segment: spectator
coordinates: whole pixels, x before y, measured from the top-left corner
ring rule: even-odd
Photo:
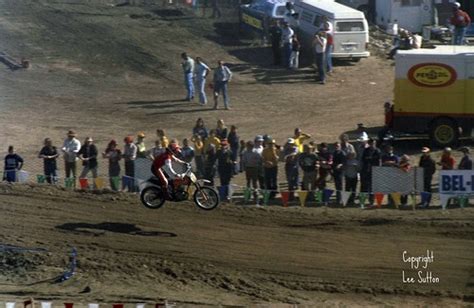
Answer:
[[[385,148],[385,150],[381,157],[381,160],[382,166],[390,167],[394,167],[399,166],[400,160],[398,156],[394,154],[393,150],[393,146],[389,145],[388,144]]]
[[[399,38],[394,39],[394,45],[392,49],[390,51],[387,58],[389,59],[393,59],[398,50],[407,50],[412,49],[413,39],[413,37],[409,31],[404,29],[400,29],[400,33]]]
[[[240,140],[239,151],[239,172],[244,172],[244,170],[242,162],[242,158],[243,154],[246,149],[246,142],[244,140]]]
[[[134,177],[134,163],[136,158],[137,152],[137,148],[133,141],[133,136],[128,136],[124,138],[124,143],[125,143],[123,152],[122,156],[124,160],[125,174],[129,179],[123,183],[128,185],[123,185],[122,189],[126,188],[131,192],[136,190],[134,182],[135,178]]]
[[[272,48],[273,60],[274,65],[280,65],[281,63],[281,49],[280,49],[282,37],[282,30],[279,24],[278,20],[273,20],[272,25],[269,30]]]
[[[8,154],[5,156],[4,161],[5,162],[4,167],[4,175],[3,180],[5,180],[8,182],[16,182],[17,180],[17,173],[22,167],[24,162],[21,156],[18,155],[15,151],[13,146],[9,146],[8,149]]]
[[[137,135],[137,140],[136,144],[137,148],[137,158],[145,158],[147,157],[147,153],[146,148],[144,141],[145,137],[145,133],[143,132],[139,132]]]
[[[446,147],[443,151],[443,153],[440,162],[436,163],[439,165],[441,165],[442,170],[452,170],[454,169],[455,161],[453,157],[451,155],[452,150],[450,147]]]
[[[119,162],[122,157],[122,153],[117,147],[117,143],[115,140],[111,140],[108,144],[106,149],[102,154],[103,158],[108,159],[108,173],[110,185],[111,189],[115,191],[119,191],[119,188],[114,180],[114,177],[119,177],[121,169]]]
[[[204,63],[200,57],[196,57],[196,77],[197,87],[199,91],[199,100],[201,105],[206,105],[207,103],[207,97],[205,91],[206,78],[210,71],[210,68]]]
[[[208,149],[208,148],[211,144],[215,146],[216,152],[220,147],[220,140],[216,135],[215,129],[212,129],[211,128],[209,137],[204,141],[204,149],[206,153]]]
[[[451,25],[455,27],[454,31],[453,44],[456,45],[463,45],[467,27],[471,24],[471,18],[467,13],[460,9],[461,6],[459,2],[455,2],[453,6],[453,14],[450,20]]]
[[[313,43],[315,54],[315,60],[318,71],[318,80],[321,84],[325,84],[325,68],[326,64],[325,59],[325,55],[327,43],[326,33],[322,31],[321,31],[316,34],[314,38]]]
[[[333,71],[332,58],[332,54],[334,49],[333,34],[333,26],[331,22],[329,20],[327,16],[323,16],[322,19],[321,31],[324,31],[326,35],[327,41],[326,47],[325,50],[325,56],[327,73],[331,73]]]
[[[311,135],[307,134],[302,132],[300,128],[295,128],[294,132],[294,136],[293,138],[298,149],[299,154],[300,153],[303,152],[303,145],[304,141],[311,138]]]
[[[218,101],[218,95],[222,92],[225,109],[228,110],[230,109],[229,105],[228,90],[228,84],[232,78],[232,73],[228,67],[224,65],[224,61],[218,60],[218,67],[215,69],[214,74],[213,83],[214,81],[214,109],[217,109]]]
[[[257,135],[254,140],[254,148],[253,150],[261,156],[263,152],[264,146],[263,147],[264,139],[262,135]],[[263,164],[262,163],[259,167],[258,174],[258,180],[260,189],[264,189],[265,187],[265,179],[264,175]]]
[[[211,186],[214,186],[214,181],[216,170],[216,166],[217,153],[216,146],[213,144],[209,144],[209,145],[206,150],[205,172],[205,174],[204,178],[209,181]]]
[[[292,39],[294,35],[294,31],[293,30],[289,25],[287,21],[283,21],[282,38],[283,54],[284,64],[287,68],[291,68],[291,64],[290,60],[292,49]]]
[[[149,157],[152,161],[160,155],[164,153],[166,150],[166,149],[162,147],[162,143],[161,140],[157,139],[156,141],[155,139],[155,145],[149,152]]]
[[[356,154],[356,151],[354,146],[350,143],[349,142],[349,136],[346,134],[341,134],[339,138],[341,146],[341,150],[347,155],[352,152],[352,153]]]
[[[329,152],[327,144],[323,142],[324,143],[321,143],[318,156],[319,156],[319,166],[320,164],[319,172],[319,176],[317,180],[317,185],[320,190],[322,190],[326,188],[326,181],[331,172],[333,163],[333,158],[331,153]]]
[[[290,59],[290,68],[295,70],[298,69],[299,65],[299,55],[301,47],[301,45],[295,33],[292,38],[291,54]]]
[[[181,55],[182,61],[183,59],[182,63],[181,63],[184,75],[184,80],[185,86],[187,93],[187,95],[185,99],[186,101],[190,101],[194,99],[194,87],[193,80],[195,65],[194,60],[190,57],[184,52]]]
[[[181,152],[182,160],[188,163],[192,163],[193,160],[195,156],[195,152],[193,148],[189,145],[189,141],[186,137],[184,140],[183,138],[183,148],[182,146]]]
[[[245,171],[246,179],[246,184],[247,188],[253,188],[253,193],[254,199],[257,205],[259,204],[258,196],[257,191],[257,185],[259,178],[259,173],[260,167],[262,163],[262,157],[255,149],[254,143],[251,141],[246,142],[246,150],[243,152],[242,159],[243,170]]]
[[[347,154],[347,158],[343,168],[344,168],[345,184],[345,191],[352,192],[348,200],[348,204],[353,204],[354,202],[355,196],[357,189],[358,178],[358,174],[360,167],[359,161],[356,157],[356,155],[354,152],[350,152]]]
[[[166,149],[169,145],[169,141],[166,135],[164,130],[162,129],[157,129],[156,131],[157,137],[161,142],[162,147]]]
[[[44,140],[44,146],[39,153],[38,157],[43,159],[44,174],[46,178],[46,181],[50,184],[56,184],[57,180],[57,165],[56,160],[59,155],[56,147],[52,145],[52,141],[49,137]]]
[[[470,153],[469,148],[465,146],[458,149],[463,153],[463,157],[460,162],[458,166],[458,169],[461,170],[472,170],[473,168],[473,164],[472,160],[469,155]]]
[[[374,196],[372,190],[372,167],[376,166],[380,166],[381,162],[381,155],[380,150],[377,148],[375,139],[369,139],[368,143],[368,147],[364,149],[361,159],[361,170],[360,174],[361,182],[361,192],[368,193],[369,195],[369,201],[371,206],[373,206],[374,200]]]
[[[93,144],[93,140],[91,137],[87,137],[78,154],[79,159],[82,160],[83,169],[80,175],[80,178],[87,178],[87,174],[91,171],[94,179],[97,178],[97,173],[98,165],[97,158],[98,152],[97,147]]]
[[[237,157],[239,154],[239,142],[240,138],[237,133],[237,127],[233,125],[232,125],[229,132],[227,140],[228,140],[232,154],[232,160],[235,162],[237,162]]]
[[[285,164],[285,172],[288,184],[288,189],[290,192],[289,200],[294,200],[294,191],[297,189],[298,185],[299,170],[298,169],[299,163],[298,156],[299,158],[298,150],[296,146],[293,138],[289,138],[284,148],[284,157],[283,157]]]
[[[76,134],[74,131],[70,130],[67,135],[67,139],[64,141],[63,145],[62,150],[64,154],[65,166],[65,177],[68,178],[72,175],[76,179],[76,166],[77,154],[81,147],[80,141],[75,138]]]
[[[403,171],[405,172],[409,172],[411,169],[410,157],[407,155],[405,154],[401,156],[398,167]],[[408,200],[408,196],[409,195],[405,194],[401,196],[401,203],[402,205],[406,205]]]
[[[306,144],[303,147],[303,153],[300,154],[298,158],[298,163],[301,168],[303,172],[302,186],[302,190],[311,191],[309,192],[314,192],[316,183],[317,175],[317,171],[319,166],[318,161],[318,156],[314,153],[312,153],[311,149],[312,147]]]
[[[338,141],[335,144],[335,150],[332,155],[333,156],[333,160],[332,169],[335,186],[336,192],[336,198],[337,204],[341,204],[341,192],[343,188],[343,166],[345,165],[346,161],[346,155],[344,151],[342,151],[341,145]]]
[[[266,190],[271,190],[270,199],[273,199],[276,194],[278,187],[277,176],[278,178],[278,164],[279,150],[275,144],[275,140],[270,140],[266,148],[263,149],[262,154],[262,161],[264,170],[265,186]]]
[[[204,144],[199,135],[195,135],[191,140],[194,144],[194,152],[195,156],[196,172],[198,177],[204,177],[204,155],[205,155],[204,151],[205,149]]]
[[[193,135],[195,136],[197,135],[201,137],[201,141],[203,141],[207,139],[208,137],[208,129],[205,127],[204,122],[202,118],[198,118],[195,126],[193,129]]]
[[[229,200],[229,196],[228,196],[230,181],[233,175],[234,167],[234,163],[235,163],[232,159],[232,152],[230,149],[227,139],[222,139],[221,144],[221,148],[217,152],[217,157],[218,171],[220,178],[220,183],[224,190],[224,200]]]
[[[422,152],[422,156],[420,158],[419,163],[419,167],[423,168],[423,170],[424,188],[423,186],[424,192],[425,192],[431,193],[430,194],[423,205],[422,206],[427,208],[430,204],[431,200],[431,196],[432,188],[431,190],[433,176],[436,171],[436,165],[435,161],[431,158],[430,153],[430,149],[427,147],[423,147],[421,151]]]
[[[217,122],[217,126],[215,130],[216,137],[222,140],[223,139],[227,139],[228,135],[228,129],[225,125],[223,120],[221,119],[220,118]]]

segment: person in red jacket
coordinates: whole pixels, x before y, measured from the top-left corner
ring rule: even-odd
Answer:
[[[460,5],[461,6],[459,2],[455,2],[453,8],[453,14],[450,20],[451,25],[455,26],[454,33],[454,39],[453,44],[456,45],[463,45],[464,43],[464,38],[466,33],[466,29],[467,29],[471,22],[471,19],[469,15],[465,12],[460,9]]]
[[[155,176],[159,178],[164,192],[166,197],[168,198],[170,197],[168,189],[168,177],[172,180],[177,178],[181,179],[185,176],[175,171],[172,165],[172,162],[177,162],[183,164],[187,163],[176,157],[179,153],[180,150],[178,145],[172,142],[166,149],[166,151],[161,154],[154,159],[152,166],[152,172]]]

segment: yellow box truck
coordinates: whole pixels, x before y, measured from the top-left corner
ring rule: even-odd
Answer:
[[[386,106],[386,125],[391,131],[407,133],[428,133],[432,141],[441,147],[456,143],[461,136],[472,136],[474,125],[474,46],[437,46],[432,49],[421,49],[398,51],[395,60],[395,79],[394,100],[392,106]]]

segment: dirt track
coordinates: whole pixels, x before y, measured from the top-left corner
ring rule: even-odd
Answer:
[[[311,208],[246,208],[226,205],[210,213],[199,211],[190,204],[170,205],[159,211],[144,210],[134,195],[93,195],[33,186],[0,186],[0,244],[45,248],[49,252],[4,255],[0,276],[0,298],[7,300],[29,296],[46,299],[111,302],[152,302],[164,298],[181,303],[243,305],[270,303],[377,305],[467,305],[474,297],[473,209],[412,211]],[[80,140],[90,134],[102,149],[111,138],[119,139],[143,129],[151,137],[157,127],[165,128],[170,137],[187,138],[196,118],[203,117],[211,129],[218,118],[239,126],[241,137],[248,140],[258,133],[270,133],[281,143],[298,126],[315,137],[315,142],[332,141],[342,132],[353,129],[361,121],[373,129],[383,124],[382,103],[391,98],[393,71],[391,63],[372,57],[356,65],[338,65],[325,87],[314,84],[313,70],[306,68],[293,72],[270,66],[270,52],[251,41],[238,40],[227,23],[198,18],[186,10],[179,16],[165,16],[161,7],[111,7],[104,1],[86,4],[82,1],[40,1],[28,3],[2,0],[0,4],[0,29],[3,50],[16,57],[25,56],[31,60],[32,69],[12,72],[5,68],[0,75],[0,143],[15,145],[26,160],[25,169],[33,172],[42,168],[35,156],[45,136],[52,137],[58,145],[69,128],[77,129]],[[212,65],[218,59],[225,59],[237,75],[230,86],[233,112],[213,111],[180,101],[184,96],[178,56],[184,50],[202,56]],[[439,285],[402,284],[402,270],[413,273],[401,259],[406,249],[413,257],[433,250],[435,259],[429,268],[440,280]],[[80,261],[77,276],[61,285],[45,281],[63,272],[71,245],[77,247]],[[87,287],[92,290],[88,293],[79,293]]]

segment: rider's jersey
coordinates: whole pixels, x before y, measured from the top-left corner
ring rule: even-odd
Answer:
[[[161,168],[170,178],[175,178],[179,176],[179,173],[175,172],[175,171],[172,166],[172,154],[168,153],[169,152],[165,152],[160,155],[154,159],[152,167],[152,171],[155,176],[158,176],[158,172]]]

